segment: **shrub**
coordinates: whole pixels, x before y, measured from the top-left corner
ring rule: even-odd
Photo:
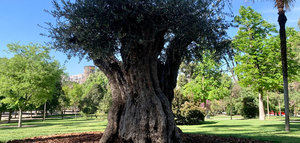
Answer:
[[[243,99],[243,103],[241,115],[245,118],[247,119],[250,118],[255,118],[258,114],[258,108],[256,104],[255,99],[254,97],[246,97],[244,98]]]
[[[192,99],[193,98],[184,97],[182,94],[176,95],[181,92],[175,92],[175,96],[173,104],[173,112],[175,116],[175,121],[177,125],[192,125],[201,124],[204,120],[204,108],[202,107],[200,102],[197,102]]]

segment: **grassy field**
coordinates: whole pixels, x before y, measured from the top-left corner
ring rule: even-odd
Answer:
[[[291,120],[299,120],[296,122],[291,122],[291,132],[288,133],[284,131],[284,122],[278,118],[274,118],[264,121],[260,121],[256,119],[246,120],[242,120],[240,116],[234,117],[234,120],[229,120],[229,116],[218,116],[216,117],[212,117],[201,125],[189,125],[179,126],[185,133],[206,134],[211,134],[223,136],[232,136],[239,137],[256,139],[261,140],[266,140],[278,142],[300,142],[300,118]],[[107,121],[105,120],[99,121],[101,120],[92,119],[78,118],[76,119],[49,119],[43,122],[40,120],[33,120],[25,121],[22,128],[16,128],[17,123],[4,124],[0,124],[0,141],[4,142],[9,140],[26,138],[31,137],[57,134],[78,132],[99,131],[104,131]]]

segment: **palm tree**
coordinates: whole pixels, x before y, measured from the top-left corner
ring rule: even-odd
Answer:
[[[287,68],[288,70],[287,63],[287,53],[286,36],[285,23],[286,25],[287,18],[285,15],[285,10],[283,9],[289,9],[290,4],[296,0],[275,0],[275,6],[277,7],[278,11],[278,21],[280,28],[280,35],[281,59],[282,64],[283,80],[284,94],[285,112],[285,129],[286,131],[290,131],[289,114],[289,105],[288,86],[288,75]]]
[[[286,131],[290,131],[289,116],[289,103],[288,88],[288,84],[287,59],[287,53],[286,38],[286,34],[285,25],[287,21],[287,17],[285,15],[285,10],[288,10],[290,7],[291,3],[292,3],[296,0],[271,0],[275,2],[275,7],[277,7],[278,11],[278,21],[280,28],[280,35],[281,59],[282,64],[283,80],[284,94],[285,112],[285,129]]]

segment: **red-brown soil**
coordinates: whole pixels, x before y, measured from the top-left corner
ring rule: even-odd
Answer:
[[[31,142],[40,143],[46,143],[44,142],[51,143],[94,143],[99,142],[100,139],[102,135],[102,132],[86,132],[84,133],[73,133],[56,135],[48,136],[44,136],[29,138],[21,140],[15,140],[7,142],[9,143],[33,143]],[[244,138],[228,137],[223,137],[211,135],[190,134],[184,134],[183,137],[183,142],[186,143],[267,143],[269,142],[249,139]],[[120,140],[115,143],[121,143],[121,140]]]

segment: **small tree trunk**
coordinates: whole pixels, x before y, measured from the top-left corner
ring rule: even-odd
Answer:
[[[44,104],[43,117],[43,121],[45,121],[46,115],[46,103]]]
[[[15,117],[13,118],[17,118],[17,116],[18,112],[16,110],[15,113]]]
[[[298,116],[297,115],[297,106],[295,105],[297,105],[295,101],[294,108],[294,117]]]
[[[278,21],[280,28],[280,38],[281,56],[282,68],[283,78],[284,96],[285,114],[285,129],[286,131],[290,131],[289,114],[289,104],[288,85],[288,71],[287,54],[286,35],[285,25],[287,20],[286,15],[285,17],[285,12],[283,9],[283,5],[284,7],[283,1],[279,1],[281,2],[278,7],[278,11],[279,16],[278,17]]]
[[[232,104],[230,107],[230,118],[232,121]]]
[[[267,113],[268,119],[270,119],[269,106],[269,95],[267,95]]]
[[[22,127],[22,110],[23,109],[19,108],[19,116],[18,123],[18,127]]]
[[[0,122],[2,119],[2,112],[0,112]]]
[[[64,119],[64,112],[62,108],[61,111],[61,119]]]
[[[280,119],[282,115],[281,112],[281,106],[280,99],[278,101],[279,109],[279,113]]]
[[[11,121],[12,115],[12,111],[9,111],[8,122],[9,124]]]
[[[259,119],[261,120],[265,120],[265,114],[263,102],[263,94],[261,90],[259,93]]]
[[[230,96],[230,118],[232,121],[232,111],[233,109],[232,110],[233,103],[232,102],[233,92]]]
[[[30,114],[31,119],[32,118],[32,114],[33,114],[31,109]]]
[[[77,115],[75,103],[74,105],[74,110],[73,110],[75,114],[75,118],[77,118],[77,116],[76,113]]]

